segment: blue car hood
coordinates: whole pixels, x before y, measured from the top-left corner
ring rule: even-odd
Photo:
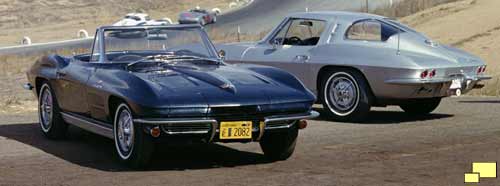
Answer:
[[[300,102],[311,102],[315,100],[305,91],[295,89],[249,70],[223,65],[198,65],[194,66],[170,66],[162,71],[143,73],[133,73],[152,86],[160,100],[166,100],[162,107],[176,108],[177,107],[212,107],[227,106],[260,105],[285,103]]]

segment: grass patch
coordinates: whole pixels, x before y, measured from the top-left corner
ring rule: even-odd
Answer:
[[[461,0],[402,0],[404,1],[394,3],[391,7],[390,5],[383,7],[378,8],[371,12],[372,13],[385,16],[388,17],[394,18],[398,18],[408,16],[417,12],[423,11],[423,10],[437,6],[443,4],[459,1]]]

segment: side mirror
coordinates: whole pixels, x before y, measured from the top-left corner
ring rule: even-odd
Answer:
[[[220,50],[218,53],[219,57],[222,59],[224,59],[226,55],[226,52],[224,50]]]

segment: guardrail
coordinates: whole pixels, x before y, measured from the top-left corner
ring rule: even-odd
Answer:
[[[30,53],[47,51],[51,50],[55,50],[71,48],[88,48],[92,45],[93,39],[93,37],[88,37],[88,38],[59,41],[42,43],[34,43],[27,45],[20,45],[16,46],[4,47],[0,48],[0,55],[11,54],[23,54]]]

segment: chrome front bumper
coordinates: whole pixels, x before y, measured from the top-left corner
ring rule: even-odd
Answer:
[[[170,135],[181,135],[204,134],[210,134],[209,142],[212,142],[219,131],[219,121],[213,118],[174,118],[170,119],[134,119],[135,123],[149,124],[150,125],[159,126],[165,134]],[[265,117],[263,122],[261,122],[257,129],[254,128],[253,132],[260,132],[256,140],[260,140],[266,130],[271,130],[286,129],[290,128],[294,126],[297,120],[308,119],[314,118],[319,116],[319,113],[315,111],[310,111],[310,112],[301,114],[285,115],[277,115],[273,116]],[[281,121],[293,121],[286,124],[274,125],[272,124]],[[176,130],[168,130],[169,126],[171,128],[176,128]]]

